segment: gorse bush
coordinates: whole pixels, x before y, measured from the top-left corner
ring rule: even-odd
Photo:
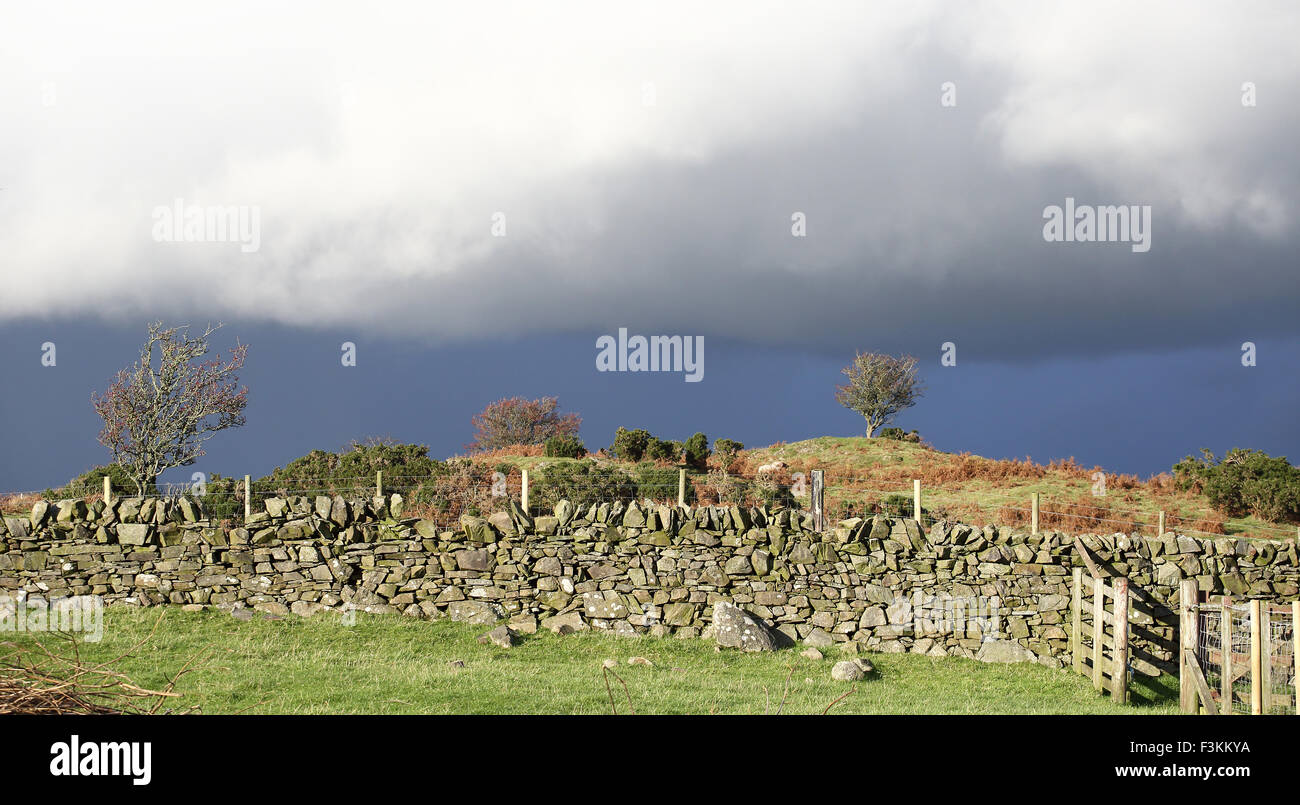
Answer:
[[[635,463],[644,460],[671,462],[683,462],[690,468],[702,471],[707,468],[707,461],[710,454],[707,435],[697,432],[684,442],[680,441],[659,439],[643,429],[630,430],[621,427],[616,431],[614,442],[608,451],[618,459]]]
[[[622,427],[618,427],[610,452],[616,457],[624,461],[639,462],[643,458],[651,438],[650,434],[644,429],[629,430]]]
[[[382,440],[373,440],[366,442],[352,441],[347,448],[336,453],[317,449],[254,482],[254,491],[295,491],[361,488],[374,483],[376,471],[383,471],[386,487],[392,484],[395,491],[407,479],[427,479],[446,473],[446,468],[442,462],[429,458],[427,445],[400,444]]]
[[[679,471],[674,468],[661,467],[649,462],[645,462],[636,467],[634,478],[637,488],[637,498],[648,498],[658,501],[676,501],[679,481]],[[687,484],[688,503],[691,502],[692,490],[691,485]]]
[[[878,434],[880,438],[916,443],[920,442],[919,432],[914,429],[908,433],[897,427],[887,427],[882,429]]]
[[[1173,466],[1175,484],[1181,489],[1204,495],[1211,506],[1228,517],[1239,517],[1249,514],[1270,522],[1278,523],[1300,521],[1300,469],[1290,464],[1285,457],[1272,457],[1259,450],[1233,448],[1219,461],[1211,450],[1203,449],[1201,459],[1189,456]]]
[[[565,435],[556,435],[547,439],[544,446],[544,455],[548,457],[575,458],[581,458],[587,454],[587,450],[579,438]]]
[[[637,498],[637,485],[633,477],[620,468],[598,463],[589,459],[557,462],[546,467],[540,472],[536,483],[530,487],[530,505],[541,511],[549,511],[562,499],[567,499],[577,507],[588,507],[593,503],[613,502],[618,499],[628,503]]]
[[[41,496],[47,500],[85,497],[103,491],[103,477],[108,476],[115,496],[136,495],[137,488],[127,469],[117,464],[109,464],[93,468],[71,480],[63,487],[45,489]],[[144,494],[157,494],[158,490],[155,484],[149,484]]]
[[[655,461],[667,461],[674,462],[679,461],[682,455],[683,443],[679,441],[671,441],[650,437],[644,452],[644,458]]]
[[[689,466],[698,470],[704,470],[707,466],[707,461],[710,454],[707,437],[703,432],[698,432],[687,439],[683,446],[684,461]]]

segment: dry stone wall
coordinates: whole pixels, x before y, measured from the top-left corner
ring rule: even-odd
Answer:
[[[400,495],[373,500],[291,497],[270,499],[242,525],[227,526],[207,518],[200,499],[37,502],[29,516],[5,516],[0,531],[0,593],[47,597],[100,594],[107,602],[250,608],[281,615],[352,609],[492,624],[503,620],[523,632],[545,627],[560,632],[600,629],[622,634],[727,637],[745,625],[714,635],[715,604],[733,603],[774,637],[761,646],[799,641],[816,646],[850,641],[867,650],[961,656],[996,661],[1033,660],[1056,668],[1068,663],[1072,569],[1084,565],[1072,536],[943,522],[925,529],[913,520],[881,517],[845,520],[823,533],[813,532],[810,514],[784,509],[604,503],[579,509],[562,500],[551,515],[529,516],[517,504],[488,518],[464,516],[454,530],[406,516]],[[1294,601],[1300,586],[1296,541],[1203,539],[1171,534],[1160,537],[1082,534],[1081,543],[1105,573],[1129,577],[1134,594],[1134,668],[1147,674],[1173,668],[1178,583],[1190,577],[1206,592]]]

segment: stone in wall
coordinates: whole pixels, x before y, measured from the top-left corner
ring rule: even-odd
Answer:
[[[346,607],[491,625],[506,620],[564,632],[594,629],[620,634],[705,636],[746,649],[770,640],[823,646],[853,642],[865,650],[1000,660],[1033,660],[1056,668],[1068,663],[1072,569],[1082,566],[1072,536],[942,522],[925,529],[910,519],[877,517],[845,519],[822,534],[812,532],[809,513],[782,508],[601,503],[580,508],[562,500],[551,514],[526,513],[517,505],[488,517],[462,517],[454,529],[403,515],[405,502],[395,495],[372,501],[323,496],[270,498],[242,524],[227,526],[207,518],[201,499],[38,502],[28,515],[0,519],[0,590],[49,596],[95,594],[113,602],[241,607],[306,614]],[[1130,578],[1140,631],[1132,641],[1135,667],[1148,674],[1172,667],[1178,583],[1192,577],[1203,591],[1292,601],[1300,589],[1296,542],[1086,534],[1080,540],[1106,572]],[[735,638],[732,621],[748,624],[749,640]]]

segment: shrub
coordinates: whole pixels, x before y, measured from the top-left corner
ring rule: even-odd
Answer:
[[[709,471],[707,484],[708,488],[717,499],[719,503],[726,503],[743,504],[751,484],[745,479],[730,475],[723,469],[714,469]]]
[[[722,438],[714,441],[714,454],[718,461],[720,468],[726,472],[735,461],[740,451],[744,450],[744,445],[738,441]]]
[[[765,473],[757,476],[752,483],[751,487],[756,497],[760,503],[770,506],[780,506],[788,508],[797,508],[797,503],[789,485],[770,473]]]
[[[550,457],[573,458],[581,458],[586,455],[587,451],[581,440],[573,436],[557,435],[548,438],[545,443],[545,456]]]
[[[253,491],[268,493],[310,493],[360,490],[373,485],[376,471],[383,471],[385,488],[397,492],[446,473],[446,466],[428,457],[428,446],[396,443],[384,439],[374,439],[364,442],[354,441],[338,453],[316,450],[253,482]]]
[[[540,445],[553,436],[577,436],[581,421],[581,417],[574,413],[559,414],[557,398],[551,397],[529,400],[519,397],[498,400],[489,404],[484,410],[471,419],[475,430],[475,439],[468,447],[473,451],[478,452],[492,450],[515,444]]]
[[[693,468],[703,471],[707,466],[707,460],[710,454],[707,437],[704,433],[698,432],[688,438],[683,446],[685,464]]]
[[[451,458],[440,465],[436,474],[412,487],[404,493],[409,504],[416,507],[426,507],[452,521],[462,514],[479,515],[503,507],[507,497],[494,495],[491,472],[487,466],[465,457]]]
[[[1210,450],[1202,449],[1203,458],[1188,457],[1173,466],[1175,484],[1181,489],[1202,494],[1216,510],[1231,517],[1250,514],[1270,522],[1300,521],[1300,469],[1291,465],[1285,457],[1272,457],[1262,451],[1234,448],[1226,453],[1222,460],[1217,460]]]
[[[652,463],[646,462],[638,465],[635,471],[635,479],[638,497],[661,501],[670,500],[676,502],[679,480],[679,469],[660,467]],[[691,486],[687,485],[688,503],[692,493]]]
[[[911,497],[901,494],[889,494],[877,504],[880,513],[887,516],[898,517],[910,517],[914,514],[913,509],[913,501]]]
[[[530,504],[538,506],[540,510],[550,510],[560,499],[567,499],[579,508],[589,507],[593,503],[613,502],[618,499],[628,503],[637,498],[637,485],[631,476],[620,468],[599,464],[589,459],[574,461],[557,462],[543,469],[539,475],[538,482],[530,491]]]
[[[909,442],[914,443],[920,443],[920,438],[919,433],[915,429],[909,432],[905,432],[901,428],[895,427],[885,427],[879,433],[879,437],[892,440]]]
[[[683,446],[680,441],[672,441],[649,437],[644,453],[644,458],[653,461],[660,461],[677,462],[681,458]]]
[[[42,499],[51,500],[85,497],[103,491],[103,477],[109,477],[115,497],[126,495],[134,496],[137,492],[137,488],[127,469],[116,463],[95,467],[71,480],[63,487],[46,489],[42,494]],[[157,494],[157,489],[155,484],[149,484],[145,494]]]
[[[645,429],[628,430],[620,426],[616,432],[613,444],[610,449],[611,454],[622,460],[634,462],[640,462],[644,456],[651,438],[650,434]]]
[[[205,494],[201,499],[201,505],[205,514],[209,517],[217,520],[243,517],[243,501],[242,480],[214,473],[205,482]]]

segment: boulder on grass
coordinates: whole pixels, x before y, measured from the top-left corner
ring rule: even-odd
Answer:
[[[713,606],[713,634],[719,646],[735,648],[748,652],[772,651],[778,647],[777,638],[769,628],[757,618],[731,603],[720,601]]]

